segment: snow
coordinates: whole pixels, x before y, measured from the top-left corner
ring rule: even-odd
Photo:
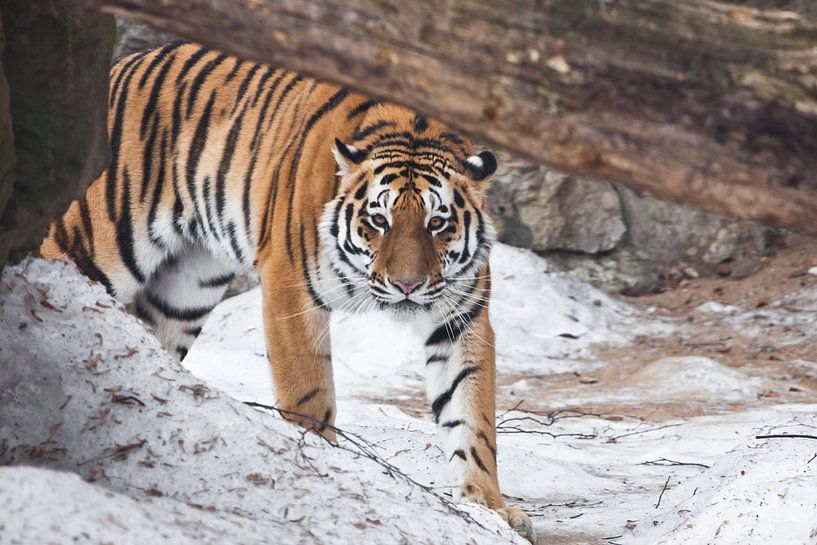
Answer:
[[[422,488],[365,455],[379,448],[342,441],[337,449],[272,415],[257,411],[200,382],[163,352],[154,338],[98,286],[81,277],[73,265],[32,260],[6,270],[0,288],[0,385],[0,465],[17,465],[3,470],[0,498],[0,543],[71,543],[88,531],[99,544],[118,531],[141,543],[154,543],[157,535],[167,536],[163,542],[236,543],[268,543],[272,535],[278,543],[437,543],[441,542],[518,543],[522,540],[494,513],[475,506],[457,507],[440,494]],[[26,469],[26,465],[76,473],[94,487],[63,474]],[[153,517],[162,510],[169,516]]]
[[[34,261],[6,271],[0,291],[0,462],[35,465],[48,470],[20,466],[0,469],[0,544],[5,535],[66,542],[83,530],[112,541],[123,524],[143,543],[159,542],[158,533],[174,543],[278,542],[377,543],[503,543],[516,538],[494,514],[475,506],[466,506],[470,523],[450,509],[441,456],[423,396],[421,341],[386,315],[333,316],[332,343],[340,428],[365,439],[378,456],[435,494],[392,475],[347,443],[352,452],[331,447],[268,414],[235,401],[275,402],[261,331],[260,295],[256,289],[224,302],[216,309],[184,363],[193,376],[168,359],[136,320],[120,311],[100,287],[90,285],[69,265]],[[770,388],[766,381],[708,357],[659,355],[610,388],[571,388],[563,399],[536,399],[538,382],[601,370],[611,362],[598,359],[597,345],[628,347],[639,336],[673,335],[675,325],[601,294],[585,284],[549,271],[546,262],[528,252],[499,245],[491,256],[494,284],[491,315],[497,333],[498,375],[509,378],[501,389],[497,417],[500,482],[509,503],[531,514],[542,544],[817,544],[817,441],[797,438],[755,439],[760,434],[815,434],[817,404],[756,405],[758,393]],[[682,403],[700,405],[722,400],[722,408],[690,417],[645,418],[618,411],[579,411],[582,406]],[[751,324],[751,311],[710,305],[708,311]],[[790,320],[802,319],[778,307],[763,310]],[[524,394],[525,404],[519,408],[510,391]],[[39,302],[43,298],[61,311],[50,310]],[[804,370],[815,364],[801,360]]]

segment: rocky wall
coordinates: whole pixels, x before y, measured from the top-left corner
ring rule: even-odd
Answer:
[[[66,0],[0,0],[0,17],[4,44],[0,80],[0,269],[8,258],[15,260],[37,247],[50,221],[64,212],[71,200],[83,194],[88,185],[108,163],[107,118],[108,72],[115,35],[114,17],[81,8]]]

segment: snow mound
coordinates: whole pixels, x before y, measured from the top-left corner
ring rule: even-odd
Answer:
[[[249,407],[196,380],[159,348],[158,341],[99,286],[82,277],[73,264],[30,260],[4,271],[0,291],[0,465],[30,465],[75,473],[95,485],[86,485],[69,476],[22,469],[5,469],[0,480],[0,528],[4,539],[26,543],[69,542],[79,532],[88,532],[93,542],[102,542],[119,528],[134,542],[265,543],[363,543],[522,542],[496,514],[478,507],[460,508],[404,477],[378,457],[379,448],[360,439],[363,449],[344,439],[336,449],[278,418]],[[31,517],[39,511],[52,525]],[[25,502],[16,497],[23,490]]]
[[[660,512],[645,514],[645,518],[652,518],[654,523],[643,526],[646,530],[637,534],[632,545],[700,544],[713,542],[735,544],[751,543],[804,544],[817,543],[817,466],[809,462],[814,460],[815,447],[806,440],[794,438],[760,440],[748,445],[744,445],[720,458],[715,465],[697,477],[688,480],[664,494]],[[797,433],[797,429],[788,428],[786,434]],[[801,432],[809,431],[804,426]]]

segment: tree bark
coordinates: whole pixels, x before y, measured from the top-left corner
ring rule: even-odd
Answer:
[[[442,120],[476,138],[561,170],[611,180],[647,190],[659,197],[776,225],[817,233],[817,22],[791,12],[766,10],[708,0],[638,0],[510,0],[503,2],[471,0],[311,0],[74,0],[128,17],[222,50],[351,87],[366,94],[399,102]]]

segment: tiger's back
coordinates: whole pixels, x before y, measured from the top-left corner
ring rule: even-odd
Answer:
[[[156,50],[136,53],[120,60],[111,70],[109,124],[112,163],[88,190],[85,199],[73,203],[66,215],[52,226],[41,250],[45,258],[71,254],[91,277],[102,282],[120,298],[130,300],[168,258],[192,245],[202,245],[215,255],[238,266],[253,266],[258,252],[276,243],[286,245],[288,253],[299,253],[293,218],[308,231],[315,230],[323,204],[334,195],[334,159],[327,152],[326,133],[350,138],[372,101],[339,87],[318,82],[287,71],[247,62],[190,43],[174,42]],[[273,240],[280,227],[286,230],[284,240]],[[299,180],[309,179],[309,187],[295,188]],[[307,252],[313,251],[314,240],[307,240]]]

